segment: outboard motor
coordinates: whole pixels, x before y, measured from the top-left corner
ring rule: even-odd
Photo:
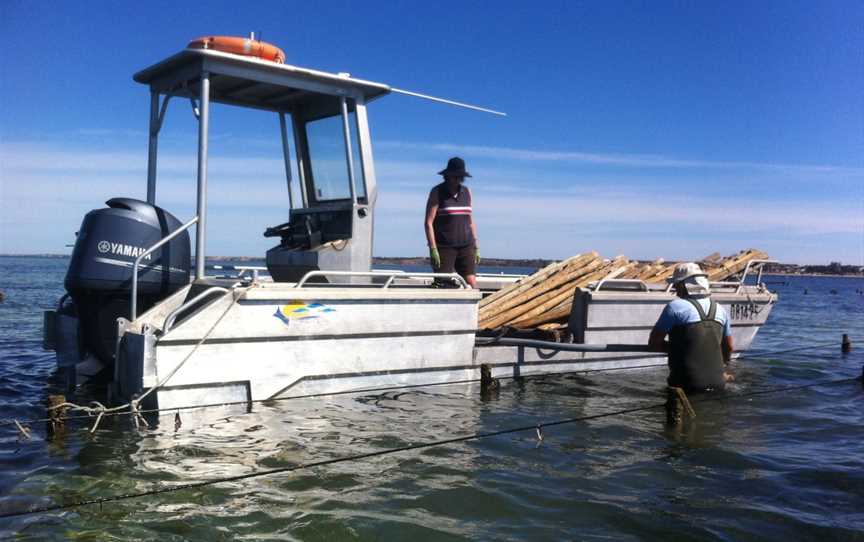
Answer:
[[[64,285],[73,302],[73,309],[79,321],[79,337],[83,347],[109,366],[113,362],[118,317],[130,317],[130,301],[133,265],[135,260],[151,246],[180,227],[182,223],[172,215],[160,208],[140,200],[125,198],[115,198],[106,202],[107,208],[93,210],[84,217],[72,254]],[[180,288],[189,284],[190,270],[190,242],[188,232],[184,231],[165,245],[142,260],[138,272],[138,314],[142,313]]]

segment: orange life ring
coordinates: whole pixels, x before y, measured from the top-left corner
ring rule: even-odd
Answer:
[[[285,53],[279,48],[271,44],[247,38],[227,36],[206,36],[190,41],[187,47],[197,49],[208,49],[246,56],[251,56],[278,63],[284,63],[285,59]]]

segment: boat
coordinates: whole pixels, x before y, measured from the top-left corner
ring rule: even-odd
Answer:
[[[367,105],[393,92],[498,114],[489,109],[399,89],[386,84],[296,66],[252,55],[201,46],[199,42],[135,74],[133,79],[151,91],[146,200],[118,197],[87,214],[81,224],[64,283],[67,291],[55,310],[44,313],[44,346],[56,352],[57,362],[71,387],[96,373],[108,374],[110,401],[166,411],[183,407],[416,386],[479,381],[482,365],[495,377],[643,367],[665,364],[665,356],[645,350],[648,331],[671,293],[640,282],[603,280],[574,292],[570,342],[560,343],[502,336],[478,336],[478,305],[483,296],[524,279],[520,276],[480,275],[480,289],[471,289],[458,274],[374,270],[371,265],[378,189]],[[241,267],[208,275],[206,263],[209,123],[211,103],[265,111],[278,116],[288,194],[288,221],[263,230],[276,243],[266,254],[266,268]],[[189,100],[199,124],[196,215],[183,221],[157,205],[158,138],[170,101]],[[746,350],[777,298],[762,284],[745,284],[746,271],[738,283],[716,284],[720,303],[754,308],[732,313],[739,348]],[[293,194],[292,164],[297,170],[299,194]],[[190,233],[194,226],[194,261]]]

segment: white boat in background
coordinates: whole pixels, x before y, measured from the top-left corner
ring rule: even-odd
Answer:
[[[378,83],[212,49],[188,48],[134,75],[134,80],[149,87],[151,96],[150,137],[146,201],[118,197],[84,217],[65,282],[67,292],[56,310],[45,314],[45,345],[57,351],[58,364],[71,374],[95,367],[114,368],[110,386],[115,403],[146,396],[145,407],[164,409],[198,405],[479,380],[484,363],[496,377],[618,368],[635,368],[666,363],[662,355],[644,352],[648,331],[671,293],[641,284],[610,280],[575,293],[571,326],[576,345],[477,337],[479,291],[468,288],[459,275],[371,270],[371,261],[377,186],[366,104],[391,92],[418,95]],[[206,276],[209,111],[211,102],[269,111],[279,118],[288,193],[289,220],[264,232],[279,241],[266,255],[266,270],[240,267],[236,276]],[[170,100],[190,99],[198,122],[197,214],[183,223],[156,205],[158,137]],[[738,348],[746,350],[777,298],[762,285],[747,285],[741,283],[716,285],[715,297],[731,311]],[[519,276],[481,275],[480,288],[493,290],[518,280]],[[292,191],[292,141],[300,194]],[[191,267],[189,230],[195,226],[195,267]],[[420,95],[425,98],[486,111],[481,108]]]

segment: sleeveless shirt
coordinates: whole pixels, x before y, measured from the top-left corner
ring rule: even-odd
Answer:
[[[451,194],[446,186],[446,182],[442,182],[431,190],[437,192],[438,202],[438,208],[433,223],[436,245],[442,247],[463,247],[471,245],[475,242],[471,228],[471,196],[468,188],[460,185],[456,194]]]

